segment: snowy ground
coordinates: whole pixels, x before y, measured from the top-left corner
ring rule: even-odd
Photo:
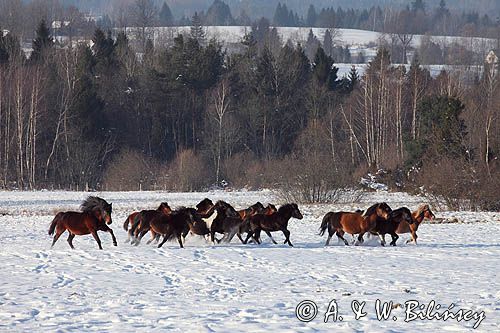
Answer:
[[[46,234],[54,213],[60,209],[76,209],[87,193],[75,192],[0,192],[0,258],[2,265],[0,272],[0,331],[31,332],[57,331],[140,332],[163,331],[186,332],[234,332],[293,331],[308,332],[325,331],[360,332],[471,331],[476,319],[467,322],[427,320],[405,321],[405,308],[396,306],[388,321],[376,321],[375,301],[402,303],[414,299],[426,304],[433,300],[442,305],[441,312],[453,303],[453,313],[462,308],[484,313],[485,317],[476,331],[500,332],[499,234],[500,230],[500,214],[491,213],[435,212],[437,217],[458,218],[462,224],[423,224],[419,230],[419,246],[405,245],[406,235],[402,236],[397,247],[379,247],[375,238],[360,246],[346,247],[335,242],[328,249],[323,246],[325,239],[316,234],[322,216],[329,210],[363,208],[376,201],[385,200],[394,208],[404,205],[414,210],[423,199],[398,193],[368,194],[357,204],[301,206],[305,219],[290,221],[291,240],[295,247],[271,244],[264,234],[262,246],[240,244],[235,240],[229,245],[212,246],[197,238],[187,238],[186,249],[179,249],[177,243],[168,243],[160,249],[144,244],[134,247],[124,243],[126,235],[122,228],[124,217],[133,210],[154,207],[161,201],[167,201],[173,206],[194,204],[207,196],[213,199],[223,199],[241,208],[258,200],[276,202],[271,192],[222,192],[179,194],[154,192],[112,192],[99,194],[113,204],[113,228],[118,239],[118,247],[113,247],[109,235],[101,233],[104,250],[100,252],[91,236],[77,236],[74,241],[76,249],[71,251],[63,235],[54,248],[50,249],[51,237]],[[313,300],[318,306],[318,317],[307,323],[299,321],[295,316],[296,305],[303,300]],[[343,321],[323,323],[323,318],[328,304],[335,299]],[[366,302],[366,317],[355,321],[351,305],[354,300]]]

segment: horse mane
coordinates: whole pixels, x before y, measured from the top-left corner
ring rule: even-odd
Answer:
[[[280,214],[291,209],[295,208],[295,206],[298,206],[294,203],[288,203],[286,204],[285,204],[279,207],[279,209],[277,210]]]
[[[369,216],[376,213],[376,209],[381,205],[384,203],[377,203],[373,205],[366,209],[362,215],[363,216]]]
[[[420,216],[424,214],[425,211],[429,209],[429,205],[427,204],[422,204],[417,208],[416,212],[416,216]]]
[[[88,196],[83,202],[80,207],[81,212],[92,212],[96,210],[106,210],[110,205],[103,199],[96,196]]]
[[[170,208],[170,207],[167,202],[162,202],[157,209],[157,210],[161,210],[163,206]]]
[[[400,208],[393,210],[389,213],[389,218],[394,218],[394,217],[399,215],[403,213],[406,213],[410,218],[412,215],[412,214],[410,210],[406,207],[400,207]]]

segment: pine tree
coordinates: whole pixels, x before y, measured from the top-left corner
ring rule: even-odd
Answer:
[[[33,41],[33,51],[31,54],[30,60],[35,62],[40,61],[43,57],[45,52],[53,46],[54,42],[49,30],[48,26],[46,24],[45,20],[42,19],[36,30],[36,37]]]
[[[234,20],[229,7],[227,4],[220,0],[214,0],[213,4],[209,8],[205,17],[205,24],[210,25],[218,26],[223,25],[223,26],[234,25]]]
[[[415,12],[421,11],[421,12],[425,13],[425,4],[423,0],[416,0],[412,2],[412,11]]]
[[[350,89],[351,91],[357,87],[359,80],[359,75],[357,71],[356,66],[352,65],[351,69],[349,73],[348,78],[350,82]]]
[[[332,37],[330,31],[330,29],[327,29],[325,32],[323,44],[323,48],[325,52],[328,56],[332,56],[333,54],[333,42]]]
[[[314,27],[316,26],[317,14],[315,8],[313,4],[312,3],[309,7],[307,14],[306,25],[308,27]]]
[[[173,26],[174,24],[174,19],[171,11],[167,3],[165,2],[164,2],[159,13],[159,21],[161,26]]]
[[[325,85],[328,89],[333,90],[337,87],[337,76],[338,68],[333,65],[334,61],[331,57],[327,55],[320,45],[317,50],[313,65],[313,75],[318,82],[322,85]]]
[[[190,37],[194,39],[200,43],[203,43],[205,38],[205,34],[204,29],[202,25],[201,17],[198,14],[196,11],[191,20],[191,24]]]

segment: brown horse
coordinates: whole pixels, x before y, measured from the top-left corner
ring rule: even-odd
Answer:
[[[110,225],[112,221],[111,215],[112,211],[112,204],[108,204],[105,200],[94,196],[89,196],[82,204],[80,208],[82,212],[75,212],[71,211],[67,212],[59,212],[52,221],[48,232],[49,236],[55,233],[52,244],[52,248],[61,235],[61,234],[68,230],[69,234],[67,241],[72,249],[75,249],[72,242],[75,235],[83,235],[92,234],[100,249],[102,250],[101,240],[99,238],[97,232],[99,230],[111,233],[114,246],[117,246],[117,242],[113,232],[106,224]]]
[[[168,215],[173,211],[170,207],[167,202],[162,202],[159,207],[155,210],[143,210],[138,213],[135,218],[134,223],[132,227],[129,231],[129,235],[135,235],[131,243],[137,246],[146,233],[150,230],[149,224],[152,219],[158,216],[164,215]],[[157,235],[153,232],[151,232],[151,239],[147,242],[149,243],[157,238]]]
[[[139,213],[138,211],[137,211],[130,214],[125,221],[123,225],[124,230],[127,232],[128,236],[125,242],[126,243],[130,242],[131,237],[132,235],[131,230],[133,225],[136,218]],[[129,223],[131,226],[130,231],[129,228]]]
[[[212,201],[210,199],[206,198],[196,205],[197,212],[200,214],[206,214],[214,205]]]
[[[290,232],[287,228],[289,220],[293,217],[301,220],[303,216],[295,202],[281,206],[278,211],[270,215],[257,214],[249,218],[251,231],[248,234],[245,243],[252,237],[260,245],[260,233],[262,230],[266,232],[270,235],[270,232],[278,231],[282,231],[285,236],[284,244],[288,244],[289,246],[293,246],[290,240]],[[276,244],[276,241],[271,237],[272,241]]]
[[[412,213],[412,216],[414,221],[413,225],[405,222],[401,222],[396,230],[397,235],[398,234],[411,233],[411,238],[406,243],[413,241],[417,245],[417,235],[416,230],[417,232],[419,226],[423,221],[425,219],[433,220],[435,217],[428,204],[422,204],[417,210]]]
[[[246,245],[246,240],[243,240],[242,235],[243,233],[247,233],[247,234],[251,232],[250,221],[249,217],[258,214],[270,215],[278,211],[275,205],[268,203],[268,204],[263,210],[261,209],[258,210],[244,219],[242,224],[240,224],[239,229],[237,233],[237,236],[242,243]],[[270,233],[271,232],[265,231],[268,236],[272,239],[273,239]]]
[[[150,229],[156,233],[163,236],[163,240],[158,246],[159,249],[168,240],[175,238],[177,239],[181,248],[183,248],[182,235],[187,229],[188,231],[193,223],[201,221],[198,212],[193,208],[186,208],[182,207],[168,215],[159,215],[153,218],[150,222]]]
[[[392,238],[390,245],[392,246],[396,246],[396,242],[399,237],[396,233],[397,228],[399,227],[401,223],[414,224],[411,211],[407,207],[402,207],[391,211],[386,219],[378,218],[376,220],[376,226],[369,232],[379,236],[381,240],[381,246],[386,246],[385,235],[390,234]]]
[[[344,241],[345,245],[349,245],[343,236],[346,232],[350,234],[359,234],[358,239],[359,244],[363,242],[363,235],[375,228],[377,217],[387,219],[388,215],[391,211],[391,208],[385,203],[377,203],[366,210],[364,214],[348,212],[328,212],[324,217],[320,229],[320,235],[323,235],[328,228],[329,235],[324,246],[328,246],[331,238],[335,233],[339,239]]]

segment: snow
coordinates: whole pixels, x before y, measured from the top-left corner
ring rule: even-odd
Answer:
[[[412,299],[427,304],[433,299],[445,309],[454,302],[454,309],[470,309],[477,312],[484,311],[485,318],[476,331],[499,332],[500,298],[499,267],[500,243],[497,236],[500,231],[500,217],[499,213],[434,211],[438,218],[457,217],[463,224],[431,224],[424,222],[419,229],[419,245],[405,245],[409,235],[402,235],[396,247],[380,247],[376,237],[366,241],[364,245],[347,247],[333,240],[331,246],[324,248],[325,237],[318,236],[317,229],[326,211],[365,208],[373,202],[385,200],[394,208],[405,204],[412,210],[426,200],[403,193],[369,192],[356,203],[321,205],[299,205],[304,215],[304,220],[291,220],[289,225],[293,247],[272,244],[264,234],[262,245],[243,245],[234,240],[232,244],[211,246],[200,238],[188,236],[185,249],[180,249],[176,242],[167,243],[160,249],[143,243],[137,247],[123,243],[127,236],[121,224],[132,210],[155,207],[160,201],[167,201],[171,206],[194,205],[205,197],[225,200],[237,207],[245,207],[257,201],[279,203],[271,191],[212,192],[206,193],[117,192],[96,193],[113,204],[113,228],[118,239],[118,247],[113,247],[109,234],[99,233],[105,250],[100,251],[91,236],[77,236],[74,240],[75,250],[70,249],[63,235],[52,250],[47,230],[55,212],[59,210],[76,209],[88,192],[0,192],[0,258],[2,265],[0,272],[0,331],[68,332],[108,331],[139,332],[164,331],[181,332],[292,331],[309,332],[338,330],[348,332],[473,331],[474,320],[467,322],[427,320],[404,322],[405,312],[400,306],[392,311],[398,320],[377,321],[374,306],[377,299],[402,304]],[[318,315],[311,323],[300,322],[295,316],[295,307],[303,300],[313,300],[318,306]],[[335,298],[344,321],[323,323],[323,317],[328,305]],[[366,317],[356,321],[351,310],[353,300],[366,301]],[[276,232],[274,237],[279,241],[285,238]]]

